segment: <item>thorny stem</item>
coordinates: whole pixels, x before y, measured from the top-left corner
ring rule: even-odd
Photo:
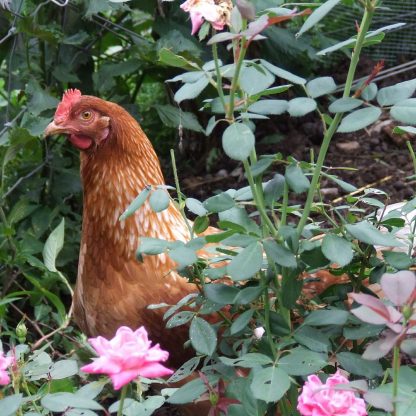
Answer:
[[[253,193],[253,197],[257,208],[262,219],[270,232],[273,236],[277,236],[277,231],[274,226],[271,220],[268,216],[265,207],[263,203],[263,199],[259,196],[257,187],[253,177],[249,163],[247,159],[243,163],[244,167],[250,187]]]
[[[121,391],[120,399],[119,404],[118,410],[117,412],[117,416],[123,416],[123,409],[124,403],[126,396],[128,385],[127,383],[126,385],[124,385]]]
[[[179,210],[185,222],[191,237],[192,239],[194,235],[193,230],[185,214],[184,209],[184,202],[180,188],[179,180],[178,176],[175,156],[174,151],[172,148],[170,151],[171,160],[174,176],[175,186],[178,198],[179,206]]]
[[[412,160],[413,165],[413,169],[416,176],[416,157],[415,152],[409,140],[407,140],[406,143],[407,146]]]
[[[343,117],[343,113],[337,113],[330,125],[324,136],[322,145],[319,152],[318,157],[311,182],[301,219],[298,224],[297,231],[299,237],[300,237],[308,219],[311,209],[316,189],[317,189],[319,182],[324,161],[331,141]],[[353,82],[361,51],[374,14],[376,1],[367,2],[365,11],[361,23],[355,47],[353,53],[344,89],[343,97],[345,98],[350,96]]]
[[[223,107],[225,112],[227,111],[226,109],[226,105],[225,98],[222,85],[222,78],[220,68],[219,66],[218,49],[217,43],[213,43],[212,48],[212,52],[214,60],[216,73],[216,85],[219,96]],[[214,30],[214,34],[215,36],[215,32]]]
[[[247,49],[247,40],[243,38],[241,41],[241,46],[240,48],[235,72],[233,77],[230,91],[228,112],[227,110],[226,115],[227,120],[231,122],[234,121],[234,106],[235,104],[234,99],[238,84],[239,76],[242,66]]]
[[[264,272],[261,272],[261,276],[262,284],[263,284],[265,288],[264,293],[264,319],[267,338],[274,359],[275,359],[277,355],[275,345],[273,341],[271,329],[270,324],[270,300],[268,291],[268,287],[264,274]]]
[[[396,344],[393,349],[393,365],[392,363],[393,371],[393,416],[397,416],[397,406],[398,384],[399,380],[400,360],[400,346]]]

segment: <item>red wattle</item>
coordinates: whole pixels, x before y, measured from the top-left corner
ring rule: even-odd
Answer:
[[[92,140],[91,138],[87,136],[71,134],[68,138],[71,143],[77,148],[81,150],[85,150],[89,148],[92,144]]]

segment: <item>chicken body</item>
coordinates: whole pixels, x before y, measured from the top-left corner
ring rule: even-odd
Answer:
[[[189,233],[181,214],[172,203],[166,211],[154,213],[147,202],[132,216],[124,221],[119,221],[119,217],[145,186],[165,184],[158,159],[150,142],[136,121],[119,105],[90,96],[83,96],[76,90],[69,90],[58,107],[53,121],[45,130],[46,135],[61,133],[67,134],[70,141],[81,150],[81,175],[83,187],[83,212],[82,235],[77,279],[74,300],[74,317],[81,330],[90,336],[112,337],[120,326],[126,325],[134,329],[140,326],[145,326],[154,342],[158,342],[171,353],[170,365],[180,365],[186,360],[182,346],[187,337],[187,329],[182,327],[171,330],[166,330],[162,317],[164,310],[147,310],[148,304],[163,303],[174,304],[189,293],[196,291],[196,287],[174,272],[174,263],[165,255],[145,256],[143,264],[136,261],[135,253],[142,236],[173,240],[189,240]]]

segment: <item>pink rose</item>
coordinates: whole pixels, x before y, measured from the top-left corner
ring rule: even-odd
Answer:
[[[10,383],[10,377],[7,371],[8,367],[10,367],[15,361],[14,357],[13,356],[9,356],[5,357],[3,352],[1,350],[0,353],[0,385],[6,385]]]
[[[189,12],[192,23],[192,35],[198,31],[205,19],[217,30],[222,30],[225,25],[229,25],[230,21],[230,13],[233,6],[231,0],[213,1],[215,0],[187,0],[180,6],[185,12]]]
[[[118,329],[114,338],[108,340],[100,336],[88,340],[96,351],[99,357],[90,364],[84,366],[80,369],[87,373],[106,374],[110,377],[116,390],[117,390],[139,376],[154,378],[172,374],[174,372],[159,363],[168,360],[169,353],[161,349],[158,343],[151,348],[151,341],[148,340],[148,334],[144,327],[141,327],[135,331],[123,326]]]
[[[334,375],[329,377],[324,385],[316,375],[310,375],[304,385],[301,393],[298,399],[297,409],[302,416],[366,416],[367,414],[365,403],[363,399],[357,397],[353,391],[333,388],[339,384],[349,384],[348,379],[343,376],[338,370]]]

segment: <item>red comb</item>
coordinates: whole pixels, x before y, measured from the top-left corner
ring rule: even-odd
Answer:
[[[72,106],[81,98],[81,94],[80,90],[76,89],[68,89],[63,95],[62,99],[57,108],[54,117],[55,121],[61,122],[65,120],[69,114]]]

